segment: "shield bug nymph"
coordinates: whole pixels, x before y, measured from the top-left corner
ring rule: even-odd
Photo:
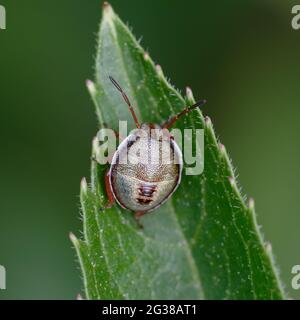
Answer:
[[[116,80],[109,76],[111,82],[121,94],[124,100],[128,106],[134,120],[137,129],[121,142],[113,156],[110,167],[105,176],[105,184],[109,202],[107,207],[111,206],[115,201],[122,207],[126,209],[134,212],[137,219],[143,215],[157,208],[167,200],[174,192],[180,183],[182,171],[182,153],[179,147],[170,133],[169,129],[180,117],[201,106],[206,103],[206,100],[202,100],[186,108],[178,114],[172,117],[161,125],[144,123],[140,124],[128,97]],[[164,161],[166,157],[170,161]]]

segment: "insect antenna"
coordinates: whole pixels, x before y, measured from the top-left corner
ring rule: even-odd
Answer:
[[[166,123],[162,126],[164,130],[165,129],[169,129],[179,118],[188,113],[194,109],[199,108],[204,105],[207,101],[206,100],[203,100],[196,102],[194,105],[186,107],[185,109],[173,117],[166,121]]]
[[[113,77],[109,76],[109,78],[112,83],[116,88],[122,95],[123,98],[128,106],[131,113],[133,117],[135,123],[138,129],[139,127],[140,129],[140,124],[135,113],[133,108],[128,97],[116,80]]]

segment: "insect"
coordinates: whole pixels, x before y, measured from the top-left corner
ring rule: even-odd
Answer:
[[[121,142],[113,156],[110,167],[105,176],[105,184],[109,202],[107,207],[110,207],[115,201],[122,207],[128,210],[135,212],[135,217],[138,222],[140,217],[162,205],[174,192],[180,183],[183,165],[182,160],[182,153],[179,147],[170,133],[169,129],[179,118],[206,103],[206,100],[202,100],[186,108],[178,114],[172,117],[161,125],[146,123],[140,124],[128,97],[116,80],[110,76],[109,77],[112,83],[121,94],[131,113],[137,129]],[[168,158],[169,161],[163,161]]]

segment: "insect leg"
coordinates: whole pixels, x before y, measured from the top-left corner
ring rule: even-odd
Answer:
[[[115,201],[113,194],[111,190],[110,184],[109,181],[109,171],[108,169],[105,175],[105,187],[108,199],[108,203],[105,205],[103,209],[111,208]]]
[[[182,111],[168,120],[161,126],[165,129],[169,129],[179,118],[193,110],[193,109],[198,108],[199,108],[204,105],[207,101],[205,100],[201,100],[194,104],[194,105],[187,107]]]
[[[138,226],[141,228],[143,228],[143,224],[141,223],[140,219],[143,215],[147,213],[147,211],[137,211],[134,216]]]

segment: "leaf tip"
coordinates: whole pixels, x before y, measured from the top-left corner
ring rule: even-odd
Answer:
[[[76,299],[77,300],[84,300],[82,296],[80,295],[82,294],[77,294]]]
[[[150,57],[148,52],[144,52],[144,60],[146,61],[150,61]]]
[[[69,238],[74,245],[76,246],[78,244],[78,240],[75,235],[71,232],[69,234]]]
[[[207,126],[211,126],[212,124],[210,117],[206,116],[205,118],[205,122]]]
[[[162,78],[163,77],[164,77],[162,69],[160,65],[158,64],[154,67],[156,67],[156,69],[158,76]]]
[[[111,6],[109,2],[105,1],[104,1],[102,5],[103,10],[107,10],[107,9],[111,8]]]
[[[81,181],[81,185],[80,183],[81,188],[81,192],[85,194],[86,193],[88,188],[86,179],[84,176]]]
[[[255,206],[255,203],[253,198],[250,198],[248,204],[250,210],[254,210]]]
[[[105,1],[104,1],[102,6],[103,10],[103,15],[104,19],[106,16],[107,18],[111,16],[112,16],[112,15],[114,12],[112,7],[109,2]]]
[[[228,179],[230,184],[232,187],[236,187],[235,181],[233,177],[229,177]]]
[[[265,244],[265,248],[268,253],[272,253],[272,246],[270,242],[266,242]]]
[[[223,144],[219,142],[219,144],[218,142],[219,148],[221,152],[221,153],[225,154],[226,153],[226,149],[224,145]]]
[[[193,102],[194,100],[194,96],[192,90],[188,85],[186,88],[186,96],[189,101]]]
[[[96,88],[94,82],[88,79],[87,81],[86,79],[86,85],[88,89],[88,90],[92,96],[94,96],[96,92]]]

